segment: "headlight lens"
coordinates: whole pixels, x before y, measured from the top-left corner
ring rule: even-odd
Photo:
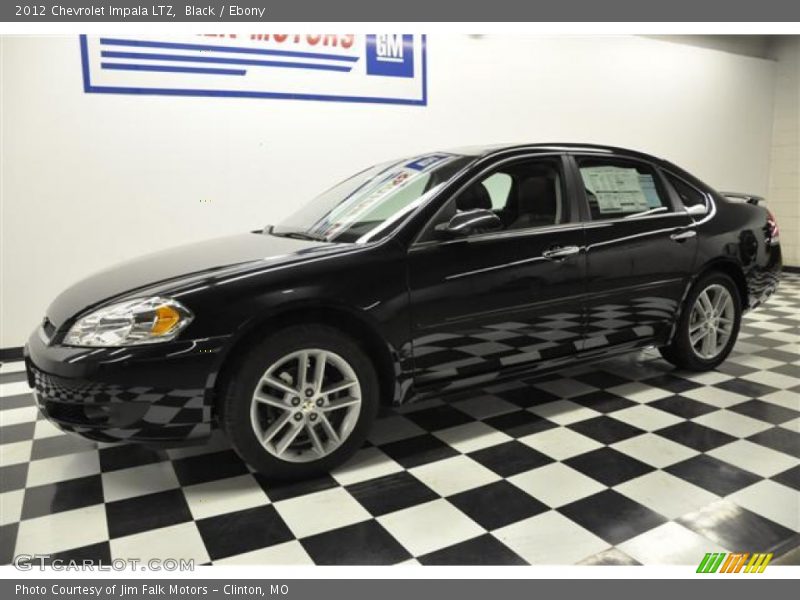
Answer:
[[[62,343],[71,346],[96,347],[110,347],[136,345],[168,341],[174,339],[193,319],[192,313],[176,300],[158,297],[147,297],[114,304],[97,310],[79,319],[71,328]]]

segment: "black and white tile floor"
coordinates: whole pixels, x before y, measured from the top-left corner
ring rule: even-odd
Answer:
[[[7,564],[15,554],[50,554],[55,558],[93,559],[182,557],[213,564],[389,564],[411,562],[426,564],[697,564],[707,551],[775,552],[777,558],[800,545],[800,276],[788,275],[769,304],[747,316],[735,351],[717,371],[699,374],[676,371],[651,351],[531,381],[497,386],[454,402],[433,401],[392,411],[380,419],[367,445],[348,465],[321,479],[293,484],[272,484],[248,469],[219,436],[207,447],[160,451],[134,446],[97,444],[61,433],[37,415],[20,362],[0,365],[0,563]]]

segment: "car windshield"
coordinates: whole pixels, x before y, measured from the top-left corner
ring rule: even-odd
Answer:
[[[328,190],[271,229],[272,235],[336,242],[369,242],[382,238],[400,224],[403,218],[425,202],[441,186],[473,159],[469,157],[445,153],[434,153],[393,161],[371,167],[349,178]]]

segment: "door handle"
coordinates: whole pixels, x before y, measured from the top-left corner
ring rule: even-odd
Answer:
[[[680,243],[697,235],[696,231],[692,229],[677,231],[670,235],[670,239]]]
[[[554,247],[543,252],[542,256],[549,260],[559,260],[579,253],[580,251],[579,247],[575,246],[567,246],[563,247]]]

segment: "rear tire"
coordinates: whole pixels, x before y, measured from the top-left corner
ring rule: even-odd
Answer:
[[[272,334],[252,347],[224,385],[220,406],[220,422],[235,451],[257,471],[276,479],[303,479],[328,472],[348,459],[362,446],[379,408],[379,387],[374,365],[356,342],[338,330],[324,325],[301,325],[288,327]]]
[[[735,344],[741,324],[741,301],[737,287],[728,275],[718,272],[712,272],[702,277],[695,283],[686,300],[671,344],[659,349],[663,358],[677,367],[694,371],[705,371],[714,369],[726,359]]]

